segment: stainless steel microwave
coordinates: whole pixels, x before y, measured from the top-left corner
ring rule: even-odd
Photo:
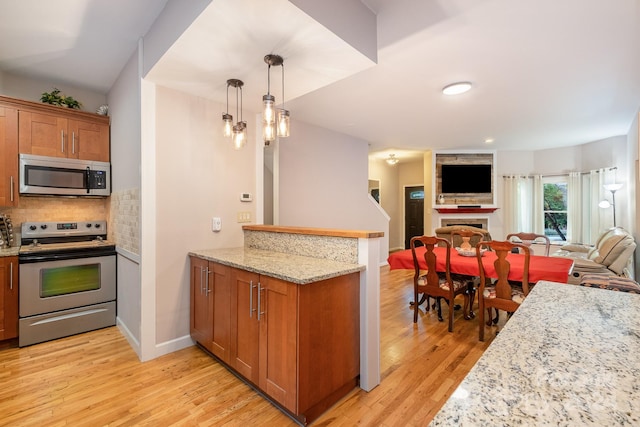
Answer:
[[[91,161],[41,156],[26,154],[19,154],[19,180],[20,184],[19,189],[20,194],[44,195],[81,196],[100,196],[105,197],[110,195],[111,182],[110,175],[110,163],[106,162]]]

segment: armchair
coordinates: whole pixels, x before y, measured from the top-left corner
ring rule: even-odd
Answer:
[[[601,234],[594,246],[578,244],[568,244],[563,246],[557,251],[552,254],[552,256],[561,256],[570,258],[574,260],[574,266],[572,272],[569,277],[568,283],[573,284],[580,284],[585,274],[600,274],[608,276],[628,276],[628,267],[636,248],[636,244],[632,235],[621,227],[614,227]]]

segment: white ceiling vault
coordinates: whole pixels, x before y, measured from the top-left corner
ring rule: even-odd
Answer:
[[[245,81],[244,100],[246,111],[256,111],[266,88],[266,65],[262,59],[269,52],[285,57],[285,98],[293,118],[368,140],[372,151],[442,149],[534,150],[580,144],[627,133],[640,103],[640,0],[361,0],[377,17],[377,64],[285,0],[214,0],[151,71],[148,78],[169,87],[224,102],[227,78],[239,78]],[[165,6],[167,0],[20,0],[0,0],[0,69],[12,73],[50,79],[106,93],[142,37]],[[446,98],[440,91],[445,84],[462,80],[474,83],[471,92]],[[280,68],[274,67],[271,74],[272,92],[280,101]],[[496,141],[486,146],[486,137]]]

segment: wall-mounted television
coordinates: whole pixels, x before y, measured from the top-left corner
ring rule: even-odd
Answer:
[[[441,189],[442,193],[455,193],[459,194],[474,193],[492,193],[492,165],[488,164],[441,164]]]

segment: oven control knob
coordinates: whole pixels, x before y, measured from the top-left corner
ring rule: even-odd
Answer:
[[[36,230],[37,227],[35,225],[31,225],[30,227],[29,225],[29,229],[32,231]]]
[[[95,224],[94,228],[95,227],[96,228],[100,228],[100,224]]]
[[[91,228],[92,226],[92,224],[91,223],[87,223],[86,226],[87,228]]]
[[[47,225],[45,224],[43,224],[39,227],[44,230],[47,228]]]

